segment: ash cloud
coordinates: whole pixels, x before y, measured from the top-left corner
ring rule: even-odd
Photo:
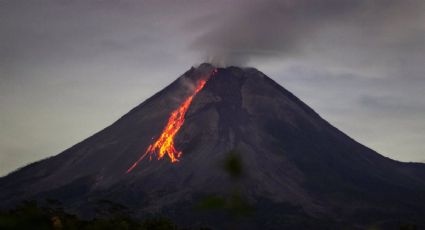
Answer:
[[[327,57],[338,56],[328,50],[334,50],[333,45],[346,46],[352,46],[361,50],[346,55],[370,56],[374,58],[382,58],[384,62],[389,59],[388,55],[400,54],[412,40],[423,41],[425,32],[424,25],[425,1],[417,0],[317,0],[286,0],[280,1],[267,0],[263,1],[224,1],[226,7],[203,18],[199,19],[191,26],[190,30],[197,26],[200,31],[197,37],[189,47],[203,54],[206,60],[218,65],[247,65],[250,61],[267,58],[285,58],[303,56],[319,52],[325,53]],[[347,61],[360,62],[351,59]]]

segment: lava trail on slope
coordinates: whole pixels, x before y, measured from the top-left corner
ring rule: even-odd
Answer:
[[[152,159],[152,155],[158,154],[157,159],[160,160],[167,154],[170,159],[172,163],[176,163],[182,155],[182,151],[177,150],[174,145],[174,139],[176,135],[184,123],[185,119],[185,115],[192,102],[193,98],[202,90],[209,78],[210,78],[217,73],[217,69],[215,69],[204,79],[198,80],[196,88],[194,91],[177,109],[172,112],[168,120],[167,124],[163,130],[160,136],[153,144],[149,145],[146,151],[126,172],[127,173],[131,172],[145,157],[149,155],[149,158]]]

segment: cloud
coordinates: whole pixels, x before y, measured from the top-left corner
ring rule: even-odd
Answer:
[[[361,106],[369,107],[370,111],[371,110],[379,111],[385,113],[406,113],[406,115],[413,114],[421,113],[425,113],[425,109],[424,105],[412,100],[403,100],[403,98],[392,96],[379,96],[363,95],[359,101]]]

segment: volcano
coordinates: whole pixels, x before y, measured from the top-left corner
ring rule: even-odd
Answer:
[[[425,163],[403,163],[389,159],[358,143],[327,122],[295,96],[261,72],[253,68],[226,67],[220,68],[204,63],[197,67],[193,67],[168,86],[135,108],[105,129],[57,155],[26,166],[0,179],[0,205],[2,209],[8,209],[25,200],[37,200],[56,199],[62,202],[66,210],[88,218],[93,215],[97,200],[108,200],[127,206],[138,219],[153,215],[165,216],[185,226],[207,226],[218,229],[226,228],[234,217],[223,214],[219,211],[201,211],[195,208],[205,197],[214,196],[225,197],[237,190],[254,212],[239,219],[241,229],[365,229],[376,226],[398,229],[399,223],[412,223],[425,228]],[[240,177],[234,179],[222,166],[230,154],[238,156],[242,170]]]

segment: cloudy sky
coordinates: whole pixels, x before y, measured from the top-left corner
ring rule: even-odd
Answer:
[[[167,0],[0,0],[0,176],[31,162],[56,154],[102,129],[168,84],[192,66],[207,61],[220,65],[254,66],[291,91],[318,112],[321,116],[358,141],[386,156],[401,161],[425,161],[425,0],[257,0],[214,0]]]

